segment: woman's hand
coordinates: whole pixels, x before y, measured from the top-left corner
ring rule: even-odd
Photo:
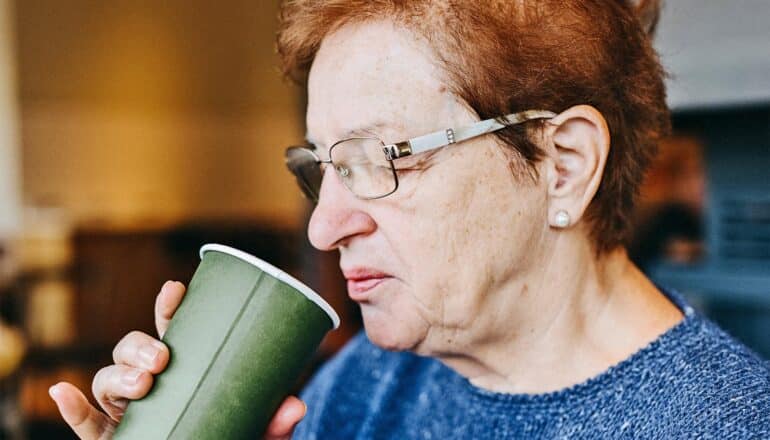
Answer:
[[[67,382],[61,382],[51,387],[49,392],[65,421],[81,439],[92,440],[101,440],[110,439],[124,413],[129,401],[143,398],[152,387],[154,377],[165,369],[169,360],[169,350],[161,341],[139,331],[133,331],[122,338],[113,351],[114,364],[103,368],[95,375],[92,385],[92,392],[99,404],[105,412],[100,411],[89,403],[86,397],[78,388]],[[290,438],[295,426],[304,416],[306,410],[305,403],[293,396],[289,396],[281,405],[267,428],[266,439]],[[165,283],[157,297],[155,305],[155,322],[159,337],[163,336],[175,311],[181,302],[185,292],[185,287],[182,283],[169,281]]]

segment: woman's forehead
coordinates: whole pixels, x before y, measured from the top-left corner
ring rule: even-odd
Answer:
[[[397,130],[405,125],[417,127],[424,126],[430,115],[444,112],[450,98],[440,78],[440,71],[426,54],[426,50],[420,42],[410,38],[409,34],[387,22],[374,22],[343,27],[325,38],[315,58],[308,81],[308,105],[307,116],[308,138],[320,144],[326,144],[357,131],[376,128],[382,131]]]

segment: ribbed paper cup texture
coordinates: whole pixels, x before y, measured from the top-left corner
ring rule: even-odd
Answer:
[[[145,398],[130,403],[115,434],[116,439],[148,440],[153,439],[256,439],[261,437],[273,415],[313,356],[325,334],[339,325],[339,318],[332,308],[313,291],[288,275],[263,261],[235,249],[219,245],[206,245],[201,248],[202,260],[189,285],[185,296],[163,338],[172,353],[165,371],[155,377],[154,386]]]

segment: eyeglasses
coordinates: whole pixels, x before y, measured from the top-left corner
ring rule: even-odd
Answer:
[[[379,138],[360,137],[345,139],[334,143],[329,149],[329,160],[322,160],[312,147],[289,147],[284,154],[287,167],[295,176],[305,196],[317,203],[325,165],[331,165],[345,186],[357,197],[363,199],[375,199],[382,198],[394,193],[399,187],[398,177],[393,161],[399,158],[432,150],[494,132],[503,128],[533,120],[553,118],[556,114],[550,111],[538,110],[530,110],[481,121],[458,129],[449,128],[392,144],[384,144]]]

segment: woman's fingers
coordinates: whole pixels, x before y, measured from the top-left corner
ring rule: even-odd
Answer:
[[[186,290],[184,284],[174,281],[167,281],[162,287],[156,299],[155,308],[155,322],[159,337],[163,337],[168,327],[170,321],[183,298]]]
[[[132,331],[122,338],[115,347],[113,351],[113,359],[116,364],[121,364],[145,370],[153,374],[157,374],[164,370],[168,362],[170,355],[168,348],[165,344],[142,332],[138,331]]]
[[[267,428],[265,438],[270,440],[289,439],[296,425],[304,416],[307,410],[305,403],[301,400],[293,396],[289,396],[284,401],[277,411]]]
[[[121,419],[129,400],[136,400],[145,396],[151,388],[154,380],[153,375],[146,371],[125,365],[110,365],[99,370],[95,376],[92,385],[92,392],[100,406],[117,422]]]
[[[66,422],[73,430],[80,439],[95,440],[107,439],[111,438],[115,429],[116,423],[103,413],[99,411],[91,405],[81,391],[74,386],[66,382],[61,382],[49,388],[49,393],[56,404],[62,416]]]
[[[91,405],[81,391],[69,383],[62,382],[50,388],[49,393],[56,403],[63,418],[81,439],[98,440],[111,438],[118,421],[121,419],[129,401],[142,398],[149,392],[154,380],[153,376],[164,370],[169,360],[169,350],[163,343],[142,332],[134,331],[125,336],[116,346],[113,352],[113,358],[116,364],[101,369],[93,379],[92,390],[96,399],[107,414],[101,412]],[[166,330],[173,315],[181,302],[186,290],[183,283],[168,281],[162,287],[155,304],[155,321],[158,334],[162,337]]]
[[[50,388],[49,392],[65,421],[81,439],[92,440],[110,439],[118,423],[89,404],[83,393],[71,384],[65,382],[61,382]],[[281,405],[270,423],[267,429],[265,438],[269,440],[290,439],[295,426],[304,416],[306,412],[306,406],[301,400],[293,396],[289,396]],[[100,371],[103,381],[110,381],[114,372],[101,373],[110,368],[119,366],[110,366]],[[97,378],[101,375],[97,372]],[[151,375],[145,374],[151,379]]]

